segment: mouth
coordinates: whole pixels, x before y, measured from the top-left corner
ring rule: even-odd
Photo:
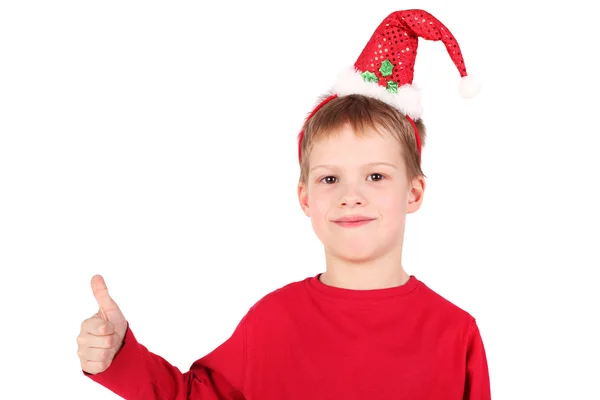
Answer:
[[[331,221],[338,225],[344,227],[358,227],[363,226],[375,220],[374,218],[365,217],[361,216],[357,216],[353,217],[346,217]]]

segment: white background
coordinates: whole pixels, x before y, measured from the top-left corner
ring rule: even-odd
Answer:
[[[494,399],[600,399],[598,327],[598,189],[598,43],[592,6],[525,2],[438,1],[286,2],[157,2],[11,1],[0,4],[0,296],[1,312],[0,399],[116,399],[115,395],[81,375],[75,344],[81,321],[98,311],[89,285],[92,275],[102,273],[141,343],[183,370],[226,339],[250,306],[262,296],[289,282],[323,271],[323,251],[297,201],[296,135],[306,115],[340,70],[353,63],[379,22],[392,11],[416,7],[426,9],[441,20],[458,38],[469,72],[480,76],[485,84],[478,98],[464,101],[458,94],[459,75],[441,42],[420,41],[414,81],[422,87],[429,139],[423,156],[428,185],[422,210],[408,218],[404,263],[406,270],[477,318],[487,350]]]

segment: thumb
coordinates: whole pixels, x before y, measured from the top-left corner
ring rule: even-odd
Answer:
[[[96,275],[92,277],[91,283],[92,291],[100,309],[99,313],[103,319],[108,320],[109,315],[113,314],[114,316],[115,312],[120,313],[119,307],[114,300],[110,297],[105,281],[101,275]]]

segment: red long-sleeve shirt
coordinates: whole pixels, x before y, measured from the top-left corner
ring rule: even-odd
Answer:
[[[474,318],[433,291],[413,276],[406,284],[395,288],[358,291],[325,286],[316,276],[287,285],[269,294],[256,303],[243,318],[230,338],[206,356],[197,360],[185,374],[137,342],[129,326],[123,346],[108,369],[96,375],[83,374],[126,399],[199,400],[232,399],[261,400],[319,400],[342,399],[347,400],[386,399],[487,400],[491,398],[487,363],[483,343]]]

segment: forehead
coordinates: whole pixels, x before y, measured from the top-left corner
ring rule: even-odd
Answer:
[[[322,164],[346,166],[367,164],[377,162],[385,162],[394,164],[400,166],[402,162],[402,153],[400,144],[395,137],[383,129],[365,128],[363,132],[358,133],[354,131],[350,125],[345,125],[339,129],[328,133],[314,142],[313,147],[310,153],[309,162],[312,165]]]

